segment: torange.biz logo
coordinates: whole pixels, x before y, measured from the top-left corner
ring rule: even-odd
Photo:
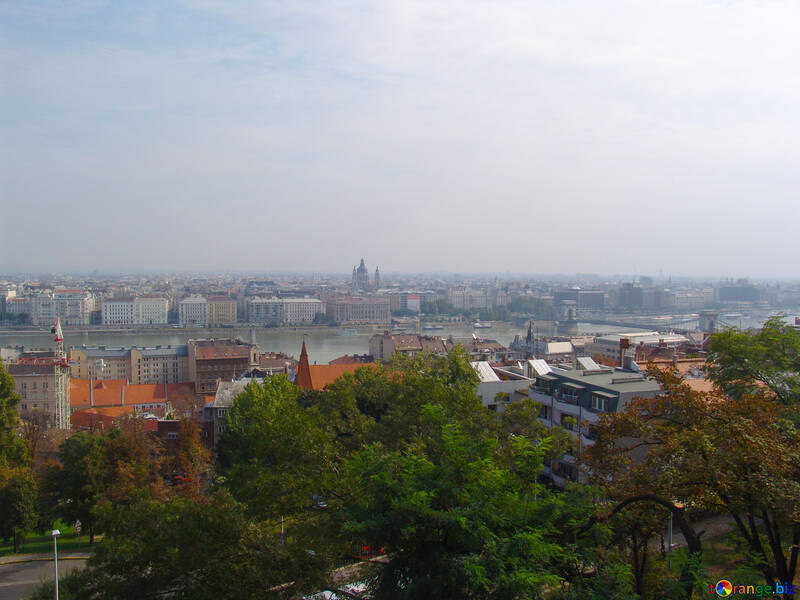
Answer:
[[[729,596],[735,594],[743,594],[754,595],[758,597],[769,595],[785,594],[789,597],[795,593],[795,585],[788,583],[777,583],[773,586],[767,585],[736,585],[727,580],[722,579],[715,584],[709,584],[710,591],[718,596]]]

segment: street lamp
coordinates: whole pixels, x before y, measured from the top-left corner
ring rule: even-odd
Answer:
[[[54,600],[58,600],[59,596],[58,587],[58,578],[59,580],[58,571],[57,538],[60,534],[60,530],[54,529],[51,533],[53,539],[54,565]]]

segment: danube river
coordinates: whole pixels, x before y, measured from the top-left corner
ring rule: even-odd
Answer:
[[[254,337],[262,352],[283,352],[298,358],[304,336],[311,361],[322,364],[345,354],[368,354],[370,337],[385,330],[381,327],[337,328],[310,327],[306,328],[271,328],[242,326],[236,328],[187,330],[176,328],[130,331],[114,331],[97,330],[74,332],[64,329],[65,346],[96,346],[117,347],[169,345],[184,345],[188,339],[237,337],[249,342]],[[442,330],[418,331],[423,334],[457,338],[470,338],[474,332],[480,338],[495,340],[507,346],[517,334],[524,336],[526,329],[499,321],[490,328],[476,330],[468,323],[444,324]],[[52,335],[47,331],[34,331],[0,331],[0,347],[23,346],[27,349],[52,349]],[[579,333],[601,333],[642,330],[620,327],[579,323]],[[537,330],[539,335],[552,335],[552,331],[543,329]]]

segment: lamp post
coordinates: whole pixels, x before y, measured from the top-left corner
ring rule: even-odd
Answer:
[[[57,538],[60,534],[60,530],[54,529],[51,533],[53,539],[54,565],[54,600],[58,600],[59,596],[58,587],[59,580],[58,569],[57,542]]]

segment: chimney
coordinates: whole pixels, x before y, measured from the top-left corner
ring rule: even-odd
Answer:
[[[93,386],[93,382],[91,378],[90,380],[90,406],[93,406],[93,391],[94,387]]]
[[[125,401],[125,392],[126,386],[122,386],[121,391],[121,403],[124,407]]]

